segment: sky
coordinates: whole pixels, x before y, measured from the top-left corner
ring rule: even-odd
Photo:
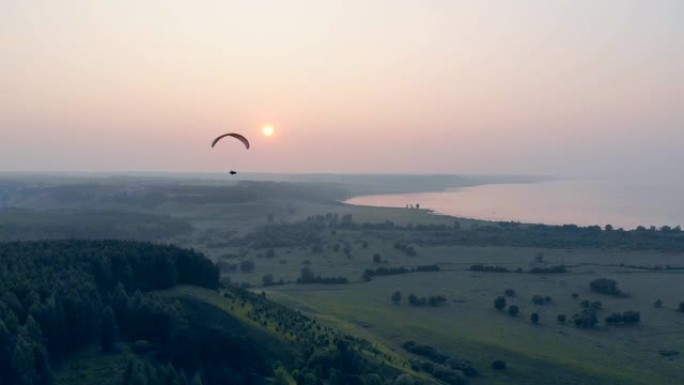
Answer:
[[[574,176],[676,174],[684,159],[684,1],[657,0],[415,1],[399,0],[289,1],[83,0],[1,0],[0,5],[0,171],[132,171],[221,172],[234,167],[249,172],[527,174]],[[250,151],[228,141],[211,150],[211,139],[224,132],[239,132],[251,139]],[[276,131],[270,138],[260,134],[264,124],[271,124]]]

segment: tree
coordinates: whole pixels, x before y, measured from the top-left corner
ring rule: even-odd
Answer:
[[[107,306],[103,311],[102,316],[102,320],[100,332],[100,342],[101,346],[104,351],[110,352],[114,350],[115,343],[118,337],[118,329],[114,313],[111,307]]]
[[[653,305],[656,308],[662,308],[663,304],[663,301],[659,299],[655,301]]]
[[[511,297],[515,297],[516,293],[514,289],[506,289],[504,293],[505,293],[506,296]]]
[[[380,254],[376,253],[373,256],[373,263],[377,263],[375,264],[381,263],[381,258]]]
[[[519,313],[519,307],[515,305],[511,305],[510,307],[509,305],[508,312],[509,314],[514,317]]]
[[[578,293],[572,293],[572,299],[574,300],[578,299],[579,295]]]
[[[506,306],[506,300],[504,297],[500,296],[496,298],[494,302],[494,306],[497,310],[502,311]]]
[[[564,324],[566,321],[566,315],[564,314],[559,314],[557,317],[557,319],[560,324]]]
[[[402,296],[400,291],[398,290],[396,290],[392,295],[391,299],[394,304],[397,305],[401,302]]]
[[[539,314],[535,312],[536,313],[532,313],[530,319],[532,323],[537,324],[539,323]]]

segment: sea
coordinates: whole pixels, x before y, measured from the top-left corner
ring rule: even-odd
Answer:
[[[652,227],[684,225],[684,180],[590,179],[574,179],[515,184],[492,184],[450,189],[439,192],[358,196],[346,201],[346,203],[356,205],[391,207],[417,207],[430,210],[437,214],[496,221],[511,221],[527,223],[540,223],[553,225],[572,224],[583,226],[598,225],[602,227],[609,224],[615,228],[633,229],[639,226]]]

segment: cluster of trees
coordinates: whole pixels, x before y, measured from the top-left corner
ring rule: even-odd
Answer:
[[[322,277],[314,274],[312,270],[307,267],[303,267],[300,272],[300,276],[297,278],[296,282],[300,284],[347,284],[349,280],[345,277]]]
[[[141,292],[169,288],[179,284],[190,284],[214,289],[218,287],[219,271],[213,264],[199,253],[174,247],[135,242],[115,241],[44,241],[0,243],[0,382],[11,384],[50,384],[52,380],[51,363],[64,359],[80,349],[99,340],[104,349],[111,351],[117,338],[146,339],[161,343],[168,339],[171,327],[180,313],[176,307],[150,298]]]
[[[399,242],[394,243],[394,248],[403,252],[407,255],[409,256],[413,256],[417,255],[415,248],[405,243]]]
[[[565,249],[578,247],[597,248],[620,248],[636,250],[658,250],[676,252],[684,251],[684,232],[679,231],[635,230],[626,231],[621,229],[602,229],[598,226],[581,227],[574,225],[566,225],[558,226],[537,224],[533,225],[505,225],[498,223],[492,225],[455,228],[449,228],[443,225],[426,228],[421,231],[412,231],[418,229],[406,227],[402,228],[395,226],[394,231],[400,231],[411,232],[404,237],[407,241],[423,244],[429,244],[475,246],[485,245],[502,246],[556,248],[561,248]]]
[[[595,309],[591,308],[587,308],[580,310],[582,311],[573,315],[573,322],[576,327],[583,328],[592,328],[598,324],[598,318]]]
[[[595,292],[608,295],[612,295],[617,296],[621,295],[621,291],[618,289],[616,280],[605,278],[599,278],[591,281],[590,284],[590,289]]]
[[[454,358],[441,352],[432,346],[423,344],[419,344],[414,341],[410,340],[402,343],[402,348],[411,353],[426,358],[436,365],[426,365],[414,366],[414,369],[422,370],[430,372],[438,379],[451,378],[451,376],[447,376],[451,370],[459,372],[451,374],[461,374],[468,377],[475,377],[479,375],[478,371],[471,362]],[[465,379],[461,378],[456,382],[444,381],[455,385],[465,383]],[[442,371],[442,375],[434,373],[438,371]]]
[[[640,323],[641,319],[639,311],[629,310],[622,313],[615,313],[605,318],[605,323],[609,325],[617,325],[621,324],[630,325]]]
[[[441,270],[438,264],[433,264],[431,265],[419,265],[414,268],[398,267],[379,267],[375,269],[365,269],[363,275],[363,279],[366,281],[370,281],[374,276],[378,276],[397,275],[410,273],[415,272],[438,272]]]
[[[438,295],[427,297],[419,297],[413,293],[410,293],[408,297],[409,305],[417,307],[426,307],[424,306],[438,307],[446,302],[446,297],[442,295]]]

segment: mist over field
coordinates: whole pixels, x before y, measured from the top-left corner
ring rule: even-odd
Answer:
[[[407,385],[684,384],[684,187],[678,167],[684,160],[684,3],[680,1],[386,1],[143,1],[0,1],[0,362],[0,385]]]

